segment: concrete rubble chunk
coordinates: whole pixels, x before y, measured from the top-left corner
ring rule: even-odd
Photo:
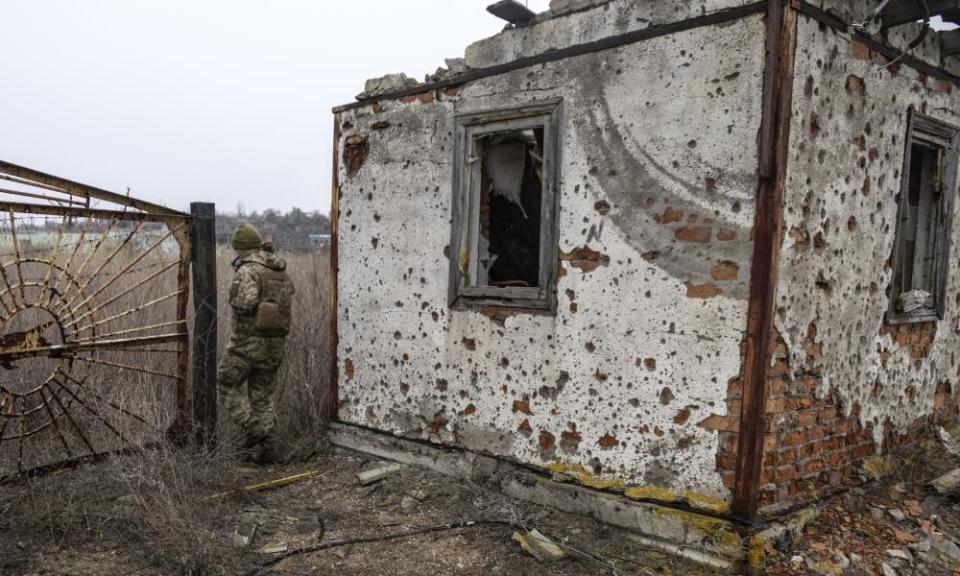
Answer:
[[[938,477],[930,482],[929,486],[937,492],[941,494],[945,494],[950,493],[956,490],[960,487],[960,468],[958,468]]]
[[[955,564],[960,562],[960,548],[952,540],[936,540],[934,539],[930,541],[932,552],[950,562]]]
[[[612,0],[551,0],[549,6],[549,11],[551,15],[561,15],[573,12],[587,9],[610,2]]]
[[[889,565],[885,563],[881,565],[883,576],[899,576],[897,571]]]
[[[541,562],[550,562],[558,560],[565,556],[565,551],[536,529],[535,529],[523,534],[516,532],[511,537],[516,541],[529,553]]]
[[[356,478],[361,485],[366,486],[372,484],[400,471],[403,467],[399,464],[392,464],[390,465],[384,466],[360,472],[356,474]]]
[[[952,455],[960,457],[960,443],[953,433],[949,432],[940,426],[938,429],[938,435],[945,449]]]
[[[886,552],[888,556],[895,559],[902,560],[908,562],[912,562],[913,559],[911,554],[908,551],[900,549],[887,549]]]
[[[888,512],[893,519],[897,522],[904,522],[905,517],[902,511],[898,509],[890,509]]]
[[[388,74],[381,77],[367,79],[364,90],[357,98],[362,99],[410,88],[420,84],[416,79],[410,78],[403,72],[398,74]]]

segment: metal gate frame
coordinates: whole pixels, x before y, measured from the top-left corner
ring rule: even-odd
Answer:
[[[0,180],[31,187],[29,192],[0,186],[0,218],[9,218],[17,262],[22,260],[14,226],[14,214],[23,214],[69,218],[95,218],[163,224],[179,246],[179,259],[177,263],[176,332],[168,335],[127,338],[110,343],[124,347],[164,342],[176,344],[176,416],[166,432],[169,438],[184,441],[193,429],[194,420],[191,416],[191,394],[188,388],[188,376],[190,372],[190,342],[187,309],[190,296],[190,265],[198,256],[193,249],[194,219],[191,215],[149,202],[105,190],[0,160]],[[41,355],[54,356],[65,353],[71,346],[65,345],[43,347],[26,339],[0,350],[0,356],[7,360]],[[204,229],[212,230],[213,206],[209,204],[194,204],[194,210],[204,222]],[[209,342],[196,349],[202,353],[204,369],[199,374],[201,380],[209,380],[203,374],[210,374]],[[205,285],[212,293],[214,311],[216,306],[215,278],[214,271],[200,275],[206,278]],[[206,428],[211,427],[209,397],[199,398],[207,415],[201,423]],[[107,202],[119,206],[121,210],[91,208],[91,201]],[[3,195],[19,196],[33,202],[12,202],[3,200]],[[216,359],[215,311],[213,321],[213,366]],[[22,467],[22,437],[17,475],[26,472]],[[216,246],[208,245],[205,263],[210,264],[209,256]],[[207,294],[202,304],[209,309],[211,296]],[[62,461],[42,468],[60,467],[69,461]],[[100,456],[91,447],[89,456],[77,460]],[[210,244],[205,233],[198,243]],[[202,382],[208,393],[213,385],[209,382]],[[215,396],[212,414],[215,419]]]

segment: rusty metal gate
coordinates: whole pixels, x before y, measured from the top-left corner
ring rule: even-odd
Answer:
[[[188,427],[189,392],[187,386],[190,346],[187,318],[191,254],[189,214],[0,161],[0,477],[48,467],[56,463],[143,444]]]

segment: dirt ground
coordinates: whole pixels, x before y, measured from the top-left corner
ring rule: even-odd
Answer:
[[[339,450],[295,465],[248,467],[231,458],[183,456],[178,452],[147,452],[0,487],[0,575],[213,576],[337,574],[362,576],[467,575],[525,575],[722,576],[717,572],[639,546],[621,531],[581,518],[506,498],[425,470],[408,466],[372,485],[360,486],[355,474],[389,463],[355,453]],[[933,439],[918,447],[885,478],[823,501],[819,513],[790,548],[781,549],[764,571],[771,576],[960,576],[960,502],[956,494],[937,494],[928,487],[928,481],[960,465],[960,459],[938,440]],[[539,563],[511,538],[519,526],[537,529],[566,548],[567,557],[552,563]],[[239,488],[312,470],[320,474],[314,479],[269,491],[246,493]],[[258,525],[254,542],[245,548],[234,545],[234,532],[241,526]],[[357,538],[375,540],[342,546],[336,543]],[[423,528],[431,532],[407,535]]]
[[[92,466],[25,483],[0,487],[0,575],[126,575],[215,574],[236,575],[260,573],[281,575],[336,574],[364,576],[441,575],[490,575],[571,576],[603,574],[662,575],[708,576],[716,573],[676,558],[640,548],[620,532],[581,518],[510,500],[411,466],[368,487],[360,486],[355,473],[386,463],[352,453],[338,452],[306,463],[262,468],[233,467],[220,489],[252,484],[316,469],[320,477],[279,489],[218,499],[213,514],[173,514],[157,509],[156,515],[166,517],[152,529],[137,529],[138,515],[151,513],[150,506],[139,507],[140,496],[122,488],[130,484],[102,479],[114,476],[111,464]],[[551,563],[539,563],[510,538],[520,523],[537,529],[567,548],[567,558]],[[370,538],[465,522],[478,524],[391,540],[357,544],[285,557],[292,550],[347,539]],[[260,526],[250,548],[236,548],[231,540],[240,523]],[[63,487],[86,483],[99,487],[88,503],[63,494]],[[18,512],[39,517],[19,524],[3,517]],[[187,503],[195,508],[206,506],[208,495]],[[204,486],[207,494],[217,494],[217,486]],[[57,496],[46,510],[41,500]],[[72,523],[62,515],[79,517]]]

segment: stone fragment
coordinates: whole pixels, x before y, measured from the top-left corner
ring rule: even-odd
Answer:
[[[913,559],[911,554],[907,550],[899,549],[887,549],[886,554],[890,557],[895,559],[902,560],[908,562],[912,562]]]
[[[884,562],[881,566],[883,574],[883,576],[899,576],[896,570]]]
[[[958,468],[938,477],[930,482],[929,486],[937,492],[941,494],[946,494],[955,491],[960,485],[960,468]]]
[[[279,554],[287,551],[288,547],[286,543],[280,543],[269,545],[261,549],[260,552],[264,554]]]
[[[890,509],[888,512],[893,519],[897,522],[904,522],[905,517],[902,511],[898,509]]]
[[[232,537],[232,542],[235,547],[240,548],[245,548],[250,546],[255,538],[258,527],[257,523],[249,521],[243,521],[237,527]]]
[[[541,562],[549,562],[561,559],[565,556],[565,552],[548,538],[537,530],[535,529],[523,534],[516,532],[511,537],[516,541],[529,553]]]
[[[878,521],[883,519],[883,510],[879,508],[873,507],[870,509],[870,513],[873,518]]]
[[[401,502],[401,498],[398,494],[394,493],[390,493],[381,501],[380,505],[383,507],[389,507],[397,504]]]
[[[420,488],[421,489],[414,490],[410,495],[417,500],[421,502],[428,500],[431,496],[430,492],[424,489]]]
[[[416,499],[410,496],[406,495],[401,499],[400,505],[401,509],[405,512],[409,513],[416,509],[419,503]]]
[[[401,470],[402,466],[398,464],[392,464],[357,473],[356,477],[359,483],[364,486],[377,482]]]
[[[894,537],[897,542],[901,544],[906,544],[914,541],[913,535],[908,532],[900,530],[894,529]]]
[[[334,555],[341,559],[345,558],[349,555],[353,548],[354,544],[346,544],[346,545],[335,548],[332,551]]]

